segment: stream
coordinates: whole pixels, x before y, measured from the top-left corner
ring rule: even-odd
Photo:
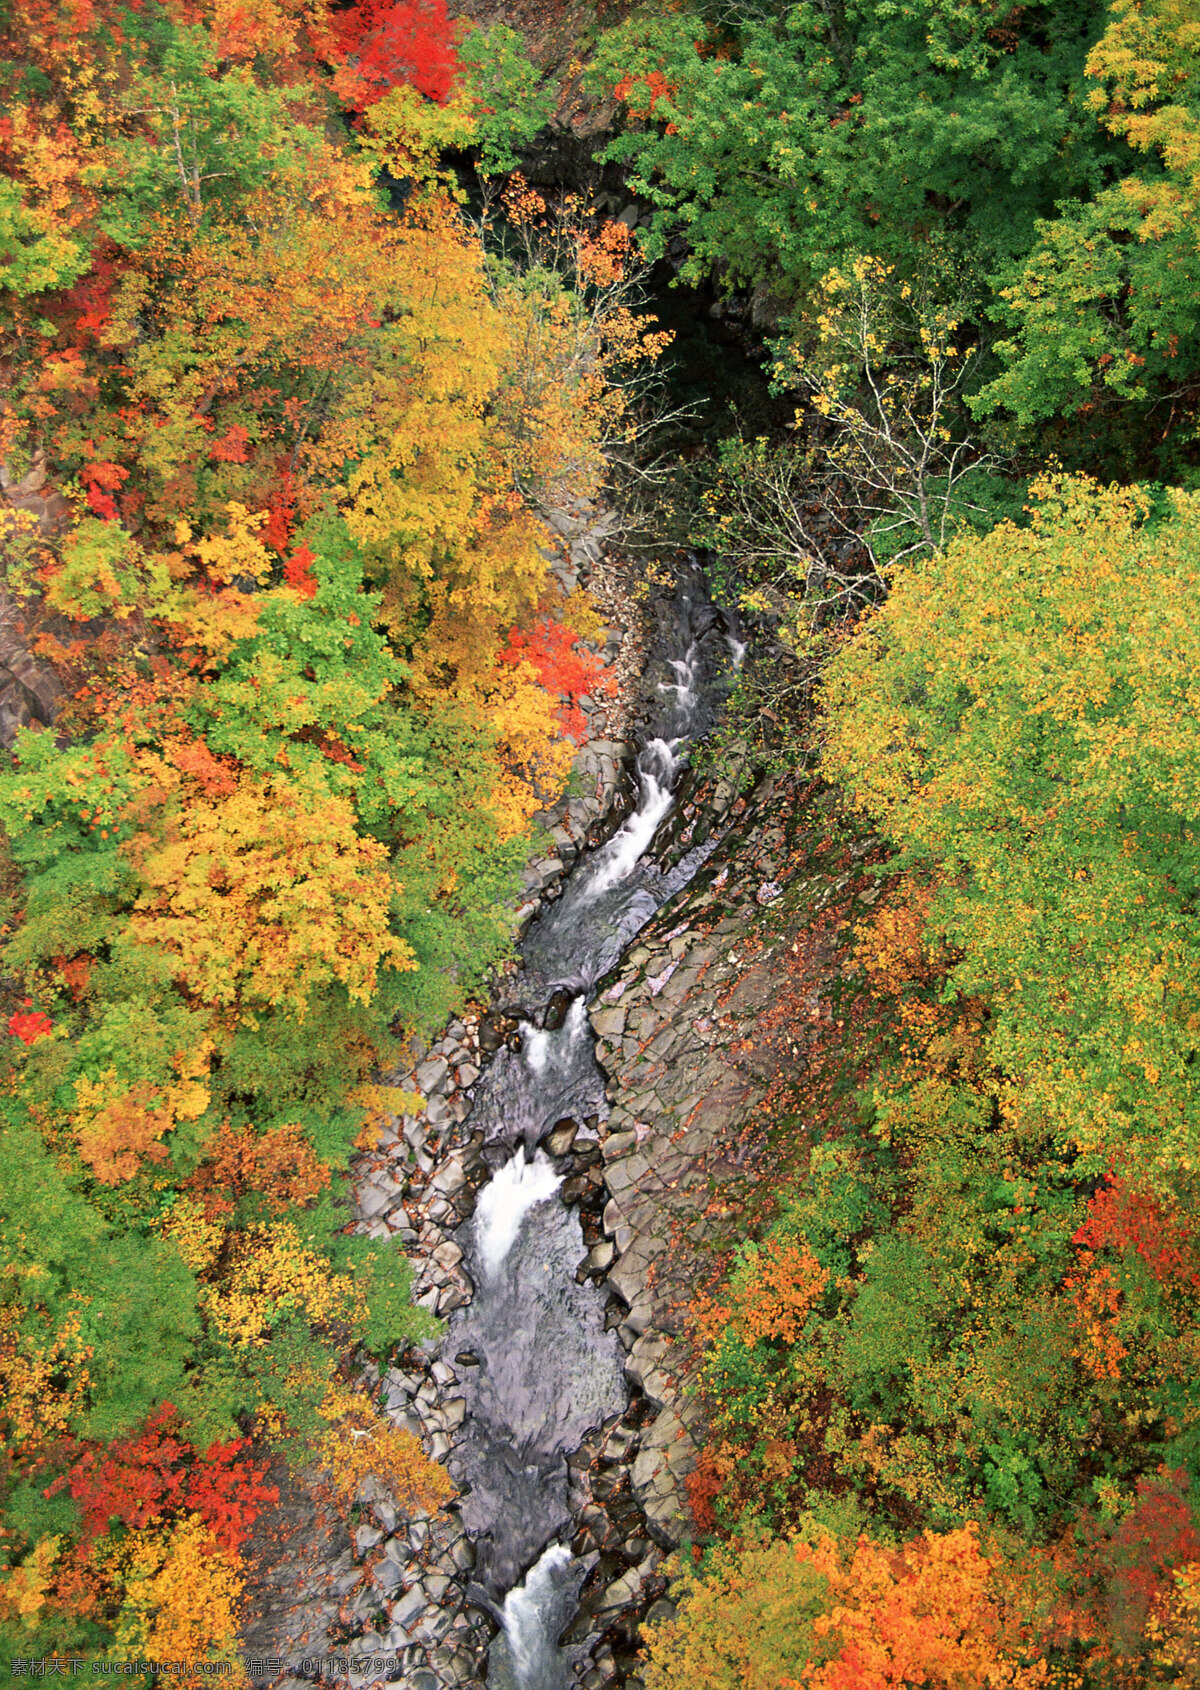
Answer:
[[[571,1556],[567,1460],[593,1428],[626,1409],[625,1353],[615,1332],[604,1329],[608,1293],[575,1273],[587,1251],[579,1216],[559,1195],[564,1176],[539,1142],[561,1121],[606,1115],[605,1076],[597,1064],[586,1009],[598,983],[664,902],[685,885],[717,843],[715,835],[664,872],[649,849],[669,811],[690,743],[710,728],[743,649],[727,616],[713,605],[699,564],[690,558],[678,571],[667,632],[646,673],[650,715],[636,752],[637,806],[607,843],[581,857],[557,902],[545,904],[522,945],[522,969],[510,984],[521,1000],[510,1009],[520,1025],[481,1080],[467,1130],[482,1134],[492,1176],[456,1237],[476,1290],[472,1301],[453,1315],[441,1348],[463,1381],[468,1411],[454,1472],[462,1493],[462,1520],[476,1544],[476,1595],[501,1624],[488,1660],[487,1683],[497,1690],[566,1690],[589,1645],[559,1646],[559,1638],[576,1613],[588,1563]]]

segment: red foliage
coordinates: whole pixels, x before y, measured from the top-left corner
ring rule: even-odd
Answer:
[[[685,1477],[685,1486],[693,1521],[697,1530],[703,1534],[713,1533],[716,1526],[714,1504],[729,1476],[729,1463],[720,1461],[709,1449],[701,1452],[696,1467]]]
[[[1112,1581],[1119,1601],[1135,1618],[1140,1627],[1153,1602],[1167,1594],[1172,1570],[1200,1560],[1200,1537],[1185,1495],[1189,1478],[1184,1468],[1173,1472],[1164,1467],[1157,1476],[1137,1480],[1135,1507],[1118,1523],[1111,1540]]]
[[[248,1440],[236,1439],[224,1444],[214,1443],[194,1465],[189,1473],[184,1495],[185,1506],[201,1515],[222,1548],[230,1555],[237,1554],[264,1503],[278,1501],[278,1488],[262,1483],[267,1466],[238,1459],[241,1451],[248,1447]]]
[[[140,1434],[97,1448],[86,1449],[66,1473],[47,1488],[50,1496],[66,1487],[81,1509],[84,1540],[89,1542],[106,1534],[113,1520],[134,1528],[147,1526],[180,1503],[185,1471],[181,1463],[189,1447],[166,1430],[177,1418],[173,1404],[164,1404],[150,1416]]]
[[[616,683],[598,655],[575,649],[576,634],[563,625],[541,620],[528,634],[512,628],[506,649],[500,653],[500,661],[514,664],[524,661],[532,665],[544,687],[564,700],[559,719],[564,731],[580,740],[586,729],[586,721],[576,702],[581,694],[612,694]]]
[[[244,1439],[214,1445],[201,1457],[177,1433],[177,1412],[173,1404],[165,1403],[150,1416],[139,1433],[104,1446],[85,1449],[69,1470],[46,1489],[48,1497],[67,1487],[81,1509],[84,1548],[107,1533],[114,1520],[134,1529],[151,1525],[170,1512],[198,1513],[227,1553],[236,1554],[265,1502],[278,1500],[278,1490],[262,1483],[266,1465],[237,1459],[248,1444]]]
[[[360,0],[359,4],[331,20],[337,41],[336,55],[350,76],[342,79],[342,94],[359,113],[399,84],[409,84],[441,105],[449,97],[458,68],[445,0]]]
[[[107,243],[102,240],[94,251],[89,271],[75,286],[62,295],[62,306],[68,315],[62,331],[68,344],[81,347],[89,343],[99,344],[101,335],[108,325],[112,307],[111,295],[114,287],[121,278],[121,271],[113,257],[106,256]]]
[[[243,464],[247,461],[249,444],[249,433],[244,425],[232,424],[222,438],[211,445],[209,449],[209,457],[218,461]]]
[[[316,742],[320,751],[327,759],[345,766],[355,772],[362,772],[366,766],[355,759],[352,752],[335,735],[326,733]]]
[[[1194,1225],[1180,1212],[1169,1213],[1157,1198],[1131,1189],[1118,1178],[1111,1178],[1090,1200],[1087,1219],[1074,1235],[1074,1244],[1095,1252],[1107,1247],[1119,1252],[1135,1251],[1159,1283],[1200,1288],[1200,1265],[1196,1257]]]
[[[52,959],[66,988],[75,1002],[79,1002],[86,993],[95,958],[89,952],[83,952],[69,958],[62,954]]]
[[[80,474],[85,483],[88,503],[93,513],[106,520],[114,520],[117,516],[117,506],[111,494],[119,490],[122,484],[128,477],[130,471],[117,464],[101,460],[84,464]]]
[[[317,559],[305,542],[284,563],[284,577],[286,582],[307,598],[313,597],[318,590],[318,583],[312,572],[312,566]]]
[[[644,119],[652,117],[659,99],[670,99],[676,91],[677,85],[670,84],[662,72],[656,69],[643,76],[636,76],[627,73],[614,87],[613,92],[616,98],[627,103],[631,116]],[[644,85],[649,93],[648,105],[635,105],[629,98],[630,92],[639,85]],[[672,124],[668,129],[668,133],[675,132]]]
[[[14,1012],[7,1021],[7,1031],[28,1046],[52,1032],[53,1024],[49,1017],[43,1012],[26,1013],[32,1000],[25,1000],[25,1010]]]
[[[281,554],[289,541],[295,520],[297,500],[293,472],[285,467],[279,473],[279,484],[268,501],[269,519],[262,532],[262,537],[265,544]]]
[[[179,771],[194,780],[207,797],[229,797],[237,788],[237,779],[228,761],[214,756],[202,740],[179,744],[169,752],[170,760]]]
[[[1114,1643],[1119,1654],[1128,1657],[1142,1648],[1148,1618],[1170,1596],[1173,1572],[1200,1560],[1200,1534],[1186,1496],[1188,1476],[1184,1469],[1172,1471],[1163,1466],[1155,1476],[1138,1479],[1133,1507],[1117,1521],[1104,1521],[1088,1510],[1080,1514],[1068,1535],[1053,1556],[1053,1581],[1059,1591],[1049,1637],[1058,1647],[1073,1639],[1093,1646],[1089,1664],[1109,1660]]]

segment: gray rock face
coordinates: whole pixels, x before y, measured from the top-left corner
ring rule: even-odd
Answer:
[[[32,657],[13,625],[14,613],[8,597],[0,591],[0,746],[11,747],[20,729],[35,724],[50,725],[57,714],[65,689],[52,670]]]
[[[625,1366],[641,1422],[629,1483],[653,1540],[667,1549],[677,1545],[688,1518],[685,1481],[698,1456],[704,1422],[691,1353],[681,1340],[684,1311],[720,1248],[735,1236],[728,1214],[753,1185],[767,1141],[755,1112],[774,1081],[799,1061],[832,1012],[823,994],[810,1002],[807,1029],[772,1022],[788,960],[830,909],[843,900],[846,921],[857,920],[876,894],[867,876],[855,888],[841,868],[842,851],[827,840],[826,801],[796,781],[778,780],[731,808],[732,827],[690,886],[664,907],[600,988],[590,1017],[611,1106],[602,1147],[607,1202],[602,1223],[614,1257],[606,1282],[628,1307],[619,1331],[629,1350]],[[701,821],[682,807],[681,834]]]

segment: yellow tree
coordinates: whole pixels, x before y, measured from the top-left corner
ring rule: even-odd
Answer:
[[[1196,496],[1171,490],[1155,510],[1147,493],[1051,477],[1035,485],[1029,527],[1003,525],[984,538],[965,535],[898,577],[892,595],[830,666],[825,767],[903,851],[902,862],[938,877],[928,916],[933,943],[944,935],[963,957],[949,977],[959,992],[986,1000],[992,1016],[987,1057],[1015,1083],[1014,1117],[1050,1126],[1102,1169],[1120,1152],[1151,1182],[1197,1166],[1196,1030],[1200,1011],[1200,962],[1190,910],[1200,873],[1194,818],[1200,798],[1200,768],[1193,725],[1199,702],[1200,634],[1190,608],[1200,587]]]

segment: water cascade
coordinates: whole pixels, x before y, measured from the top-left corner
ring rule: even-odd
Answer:
[[[477,1544],[477,1591],[503,1625],[489,1658],[488,1684],[503,1690],[568,1690],[580,1645],[562,1650],[557,1641],[576,1611],[585,1568],[562,1542],[571,1534],[567,1458],[600,1422],[623,1411],[628,1401],[622,1348],[615,1332],[605,1330],[606,1293],[589,1279],[577,1284],[576,1271],[587,1251],[580,1220],[558,1193],[563,1178],[539,1143],[564,1116],[579,1122],[606,1112],[603,1076],[596,1063],[586,1009],[594,987],[659,907],[693,875],[716,841],[695,848],[666,871],[647,854],[674,801],[673,792],[690,741],[708,728],[740,649],[727,620],[712,604],[697,566],[682,568],[670,605],[672,623],[651,672],[650,720],[636,758],[638,805],[608,842],[581,858],[558,901],[543,908],[523,944],[521,1032],[495,1058],[480,1086],[467,1130],[481,1132],[494,1175],[479,1195],[475,1213],[456,1234],[476,1289],[472,1301],[453,1316],[442,1348],[460,1373],[469,1408],[452,1471],[463,1491],[462,1519]],[[558,1027],[545,1025],[544,1005],[569,991],[571,1007]]]

